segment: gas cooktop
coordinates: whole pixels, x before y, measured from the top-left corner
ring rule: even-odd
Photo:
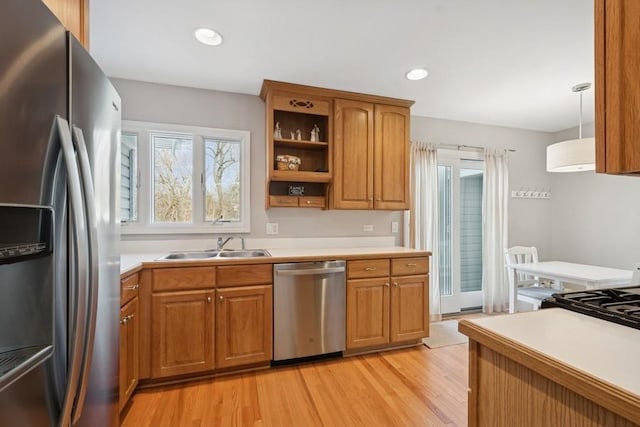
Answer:
[[[557,293],[546,299],[542,303],[541,308],[560,307],[594,317],[639,329],[640,329],[640,286],[633,286],[629,287],[580,291],[564,293]]]

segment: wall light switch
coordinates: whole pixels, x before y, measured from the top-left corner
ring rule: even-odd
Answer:
[[[373,232],[374,230],[374,226],[370,224],[365,224],[363,227],[363,231],[366,232]]]
[[[276,223],[266,223],[266,234],[269,235],[274,235],[279,233],[278,226],[280,224]]]
[[[399,223],[395,221],[391,222],[391,232],[393,233],[397,233],[399,230]]]

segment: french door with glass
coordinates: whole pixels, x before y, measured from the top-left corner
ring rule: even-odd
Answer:
[[[483,162],[478,154],[465,152],[445,153],[439,153],[438,177],[439,195],[439,267],[441,306],[442,314],[453,313],[482,306],[482,207],[483,185]]]

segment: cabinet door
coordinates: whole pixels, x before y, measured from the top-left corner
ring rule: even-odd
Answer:
[[[119,409],[122,410],[135,390],[138,382],[139,348],[139,327],[138,304],[138,297],[134,297],[128,304],[121,308],[120,315],[120,354],[119,359],[120,363],[119,392]]]
[[[348,280],[347,285],[347,348],[352,349],[389,343],[389,278],[378,278],[376,279],[366,279]]]
[[[355,101],[336,99],[334,107],[334,180],[332,188],[333,194],[333,207],[340,209],[373,209],[373,180],[374,106],[370,103]]]
[[[213,299],[215,295],[213,290],[206,291],[191,291],[162,293],[152,295],[152,338],[151,373],[153,378],[212,370],[214,366],[214,308]]]
[[[88,6],[89,0],[43,0],[43,1],[67,29],[72,32],[75,37],[81,42],[84,47],[88,49],[89,37],[89,30],[88,32],[89,23]]]
[[[428,336],[429,331],[428,308],[428,276],[419,276],[391,277],[391,342],[399,342],[419,339]]]
[[[224,368],[270,361],[272,357],[272,285],[241,287],[221,289],[216,290],[217,305],[216,318],[216,368]]]
[[[374,209],[397,210],[405,210],[409,208],[409,135],[410,117],[409,108],[383,105],[375,105],[375,147],[374,156],[375,160],[374,175]]]
[[[596,25],[595,31],[596,39],[596,171],[615,174],[640,173],[640,57],[638,53],[640,46],[640,2],[624,0],[597,0],[595,9]]]

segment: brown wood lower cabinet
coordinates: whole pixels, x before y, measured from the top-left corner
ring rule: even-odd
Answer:
[[[156,378],[207,371],[214,368],[214,305],[215,290],[206,290],[171,292],[152,294],[151,361],[151,377]]]
[[[120,334],[119,363],[119,410],[121,411],[127,403],[132,395],[138,383],[139,378],[140,322],[139,300],[140,276],[137,272],[121,279],[120,284],[120,326],[119,330]]]
[[[422,338],[428,336],[429,329],[428,312],[428,281],[427,276],[407,276],[405,277],[392,277],[391,296],[391,326],[390,341],[393,343],[413,340]]]
[[[353,349],[418,340],[429,335],[428,306],[428,257],[422,258],[408,258],[349,261],[347,269],[348,278],[347,285],[347,349]]]
[[[216,368],[227,368],[236,366],[254,364],[271,361],[272,355],[272,285],[262,285],[260,286],[232,287],[216,290]]]
[[[389,278],[376,278],[374,279],[361,279],[349,280],[347,286],[347,348],[358,348],[385,344],[389,342]]]
[[[119,399],[119,410],[122,410],[133,393],[138,383],[139,355],[139,334],[138,297],[136,296],[127,303],[120,311],[120,353]]]

